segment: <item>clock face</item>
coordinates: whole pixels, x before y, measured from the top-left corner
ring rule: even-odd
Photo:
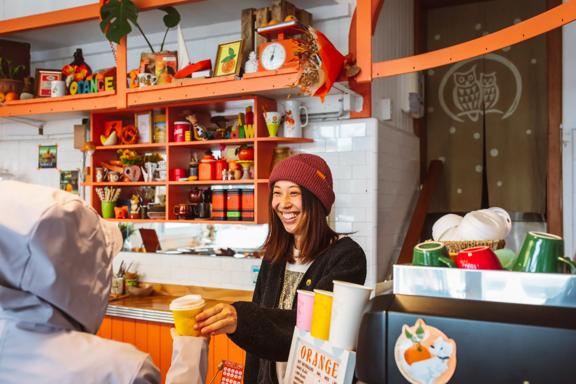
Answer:
[[[281,43],[272,43],[266,46],[262,52],[261,57],[261,63],[262,67],[266,70],[274,70],[278,69],[283,66],[286,60],[286,51],[284,47]]]

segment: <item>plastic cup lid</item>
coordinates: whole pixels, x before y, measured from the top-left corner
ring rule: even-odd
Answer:
[[[172,301],[169,306],[170,310],[189,310],[196,309],[200,307],[205,305],[205,301],[201,295],[192,294],[177,298]]]

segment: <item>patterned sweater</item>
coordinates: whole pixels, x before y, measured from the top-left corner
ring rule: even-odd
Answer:
[[[247,352],[244,384],[278,384],[275,361],[287,361],[296,320],[296,296],[294,297],[291,311],[278,309],[278,305],[283,286],[286,262],[281,262],[274,264],[263,260],[257,281],[252,302],[237,302],[233,304],[238,314],[238,323],[236,332],[227,336]],[[316,257],[300,281],[298,289],[312,290],[316,289],[333,290],[333,280],[340,280],[360,284],[364,284],[366,276],[366,258],[362,249],[355,241],[348,237],[343,237],[335,242],[324,252]]]

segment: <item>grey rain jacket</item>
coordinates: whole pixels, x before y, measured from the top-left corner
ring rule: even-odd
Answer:
[[[94,335],[102,322],[106,309],[112,275],[112,257],[121,250],[122,238],[116,224],[102,220],[95,210],[75,195],[43,186],[0,180],[0,384],[22,383],[97,384],[160,383],[160,374],[149,356],[131,345],[101,338]],[[206,355],[206,340],[199,338],[187,338],[175,337],[174,356],[193,356],[188,370],[173,361],[169,382],[201,383],[200,356]],[[186,339],[193,339],[192,354],[179,351]],[[178,379],[178,372],[188,373],[188,379]]]

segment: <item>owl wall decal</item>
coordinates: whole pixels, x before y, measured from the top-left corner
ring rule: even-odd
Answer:
[[[453,89],[453,101],[459,110],[464,112],[472,121],[477,121],[481,107],[482,95],[481,97],[482,90],[481,85],[477,79],[476,70],[476,64],[472,68],[464,72],[455,72],[453,76],[455,85]]]
[[[517,110],[523,92],[522,77],[515,64],[503,56],[496,54],[489,54],[455,64],[443,75],[438,88],[438,99],[441,109],[454,121],[464,123],[466,118],[475,122],[479,120],[481,115],[490,114],[499,114],[503,120],[509,117]],[[501,98],[499,84],[504,77],[506,81],[506,93],[512,97]],[[492,72],[484,74],[481,70],[489,62]]]
[[[484,105],[484,109],[487,110],[492,109],[497,103],[499,99],[500,91],[497,82],[496,74],[497,73],[493,72],[488,74],[484,73],[480,73],[480,81],[482,89],[482,93]]]
[[[463,72],[453,72],[454,87],[452,93],[454,105],[461,111],[457,116],[466,116],[475,122],[487,111],[492,110],[498,102],[500,92],[497,83],[496,73],[480,73],[478,77],[476,70],[476,64],[468,70]]]

